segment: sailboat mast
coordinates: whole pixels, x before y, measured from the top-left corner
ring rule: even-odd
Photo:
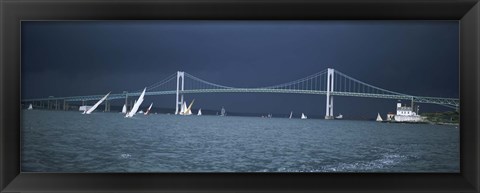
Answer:
[[[128,93],[127,92],[123,92],[125,93],[125,106],[124,104],[125,108],[128,104]]]

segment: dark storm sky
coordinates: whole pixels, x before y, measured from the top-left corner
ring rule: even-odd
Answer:
[[[283,83],[298,79],[330,67],[357,79],[385,89],[413,95],[443,97],[458,97],[459,30],[457,21],[147,21],[43,22],[29,21],[22,23],[22,98],[103,94],[110,91],[117,93],[141,89],[178,71],[183,71],[208,81],[235,87],[257,87]],[[282,94],[204,94],[186,95],[187,100],[196,99],[195,108],[218,109],[225,105],[226,111],[275,113],[304,112],[314,117],[325,115],[325,96]],[[334,114],[342,113],[346,116],[376,116],[377,112],[384,113],[395,110],[395,100],[342,97],[335,97]],[[174,108],[174,95],[156,97],[146,97],[144,106],[153,101],[157,107]],[[449,110],[433,105],[421,104],[421,111]]]

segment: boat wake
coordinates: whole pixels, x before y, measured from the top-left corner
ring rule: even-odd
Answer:
[[[349,163],[342,163],[335,165],[326,166],[322,167],[322,171],[344,172],[362,171],[376,171],[389,167],[396,165],[407,159],[407,158],[408,157],[397,154],[385,154],[379,159],[378,159],[370,161],[361,162]]]
[[[261,170],[257,172],[375,172],[382,171],[387,168],[397,165],[407,159],[407,156],[396,154],[384,154],[381,158],[369,161],[364,161],[352,163],[342,163],[334,164],[323,166],[319,168],[313,168],[306,166],[305,169],[291,169],[283,167],[272,171],[267,169]]]

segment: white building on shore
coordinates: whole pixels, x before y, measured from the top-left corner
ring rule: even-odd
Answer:
[[[402,104],[401,103],[397,103],[397,108],[396,115],[394,115],[393,120],[397,122],[424,122],[426,118],[419,115],[418,114],[418,106],[415,113],[413,107],[402,106]]]

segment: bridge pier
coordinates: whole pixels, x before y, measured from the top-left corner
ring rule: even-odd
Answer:
[[[326,112],[325,119],[334,119],[333,110],[333,95],[330,93],[334,91],[334,69],[328,68],[327,72],[327,83],[326,102]]]
[[[184,72],[180,71],[177,71],[177,79],[176,96],[175,109],[175,114],[178,114],[179,112],[179,106],[180,104],[180,109],[183,102],[184,100],[183,93],[180,93],[180,91],[184,91]],[[181,84],[180,82],[181,79]]]
[[[68,111],[70,110],[70,106],[66,101],[65,106],[65,110]]]

